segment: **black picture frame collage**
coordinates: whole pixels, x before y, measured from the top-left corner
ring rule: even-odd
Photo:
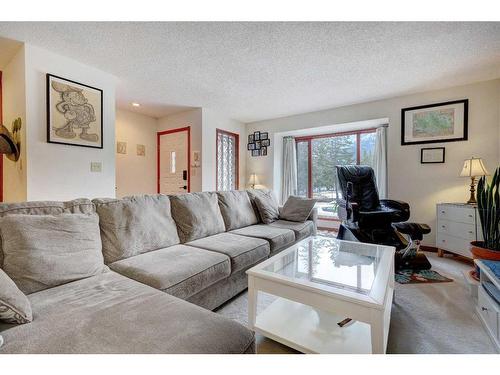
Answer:
[[[270,141],[269,137],[268,132],[263,132],[257,131],[248,136],[248,141],[247,150],[251,152],[251,157],[263,156],[267,156],[268,148],[270,145]]]

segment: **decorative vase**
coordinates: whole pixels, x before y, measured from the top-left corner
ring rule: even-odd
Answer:
[[[482,259],[487,260],[500,261],[500,251],[491,250],[486,248],[482,247],[484,241],[472,241],[470,249],[474,259]],[[479,281],[479,270],[477,266],[470,272],[470,273],[473,278]]]

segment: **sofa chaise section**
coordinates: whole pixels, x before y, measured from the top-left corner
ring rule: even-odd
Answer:
[[[189,246],[181,245],[175,245],[170,247],[149,252],[128,258],[109,264],[111,269],[125,276],[180,298],[185,299],[229,276],[231,272],[230,259],[226,255]]]
[[[68,353],[89,354],[112,353],[124,354],[129,353],[255,353],[253,333],[238,323],[111,271],[102,274],[38,292],[28,295],[35,316],[32,323],[20,325],[0,323],[0,333],[4,339],[4,344],[0,349],[0,353]]]

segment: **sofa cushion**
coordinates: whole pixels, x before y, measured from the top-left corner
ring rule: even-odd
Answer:
[[[205,249],[227,255],[231,261],[231,271],[233,274],[239,271],[247,268],[266,258],[270,252],[270,247],[267,241],[263,239],[246,237],[231,233],[220,233],[215,235],[200,239],[187,243],[187,245]]]
[[[224,220],[226,230],[231,230],[259,223],[258,219],[247,192],[245,191],[240,191],[235,190],[231,191],[225,191],[217,192],[220,210]]]
[[[171,215],[170,202],[168,196],[159,194],[128,197],[121,199],[93,199],[99,219],[104,259],[107,264],[139,254],[167,247],[179,243],[179,239],[176,225]]]
[[[230,233],[238,234],[240,235],[264,239],[268,241],[270,245],[271,254],[272,253],[283,248],[292,244],[295,240],[295,235],[293,230],[274,227],[266,224],[258,224],[231,231]]]
[[[4,260],[3,269],[16,284],[23,293],[28,294],[76,280],[88,277],[104,272],[106,268],[103,262],[102,249],[99,231],[98,218],[97,214],[62,214],[60,215],[8,215],[0,219],[0,233],[3,242]]]
[[[294,222],[305,222],[309,217],[316,203],[316,199],[312,199],[295,196],[290,196],[287,200],[283,206],[279,215],[281,219]]]
[[[277,201],[272,191],[264,189],[252,189],[247,191],[251,199],[253,204],[259,214],[260,218],[263,223],[268,224],[274,221],[279,219],[279,206]]]
[[[192,295],[229,276],[231,272],[229,259],[226,255],[193,247],[182,245],[175,245],[168,248],[157,250],[122,260],[110,264],[110,268],[123,275],[180,298],[185,299]]]
[[[91,213],[95,212],[95,208],[92,202],[89,199],[83,198],[73,200],[64,202],[58,201],[36,201],[12,203],[0,203],[0,217],[17,214],[42,215],[56,215],[64,213]],[[0,269],[3,264],[3,255],[1,241],[0,237]]]
[[[225,231],[224,221],[219,206],[216,192],[203,192],[201,193],[193,193],[170,196],[172,211],[172,215],[177,225],[179,236],[182,243],[192,241],[201,238],[220,233]]]
[[[145,353],[170,354],[177,353],[244,353],[253,349],[253,333],[235,321],[231,320],[110,271],[110,272],[28,295],[35,317],[32,323],[21,325],[0,324],[0,333],[5,339],[4,346],[0,349],[0,353],[86,353],[93,354],[116,353],[120,354]]]
[[[278,228],[289,229],[294,231],[295,235],[295,240],[297,241],[301,239],[305,238],[314,234],[314,226],[313,222],[309,220],[304,222],[297,222],[282,220],[278,220],[268,225]]]
[[[32,321],[32,310],[28,299],[18,288],[5,272],[0,269],[0,321],[13,324],[24,324]]]

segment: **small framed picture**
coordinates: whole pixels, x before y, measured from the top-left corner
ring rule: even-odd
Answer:
[[[262,145],[261,146],[261,141],[255,141],[255,149],[259,150],[260,149]]]
[[[265,139],[261,140],[261,146],[270,146],[270,140],[268,139]]]
[[[248,134],[248,143],[253,143],[254,141],[254,134],[250,134],[249,136]]]
[[[261,155],[263,156],[267,156],[267,147],[263,146],[261,149]]]
[[[267,140],[268,138],[268,132],[261,132],[260,135],[260,139],[263,140]]]
[[[261,133],[259,131],[255,131],[257,132],[254,132],[253,137],[254,135],[254,140],[256,141],[260,141],[261,138],[260,137]]]
[[[252,151],[252,157],[259,156],[260,156],[260,150],[255,150],[257,149],[253,150]]]
[[[255,148],[255,143],[249,143],[247,147],[248,150],[254,150]]]
[[[421,151],[421,164],[426,164],[445,163],[445,148],[443,147],[438,147],[434,148],[422,148]]]

